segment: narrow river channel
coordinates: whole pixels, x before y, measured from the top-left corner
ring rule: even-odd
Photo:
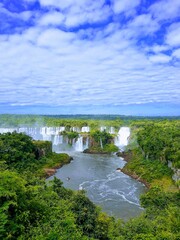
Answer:
[[[145,191],[145,186],[137,181],[131,178],[123,173],[116,170],[119,167],[123,167],[125,163],[123,159],[116,156],[117,155],[108,156],[110,155],[88,154],[77,152],[69,152],[68,154],[73,157],[73,161],[69,164],[64,166],[58,170],[55,176],[63,181],[65,187],[75,190],[79,190],[84,189],[87,195],[95,204],[100,206],[102,210],[112,216],[120,218],[126,220],[132,217],[139,215],[143,210],[140,206],[139,200],[140,194]],[[52,177],[48,179],[53,179],[54,175]]]

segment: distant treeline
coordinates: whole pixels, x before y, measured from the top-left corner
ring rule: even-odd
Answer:
[[[0,117],[0,127],[7,127],[30,126],[63,126],[67,125],[78,126],[82,127],[83,126],[104,126],[102,125],[109,126],[119,127],[122,125],[128,125],[135,121],[139,122],[144,121],[164,121],[179,120],[180,116],[174,117],[146,117],[136,116],[114,115],[83,115],[79,114],[75,115],[34,115],[28,114],[30,115],[24,114],[26,115],[20,114],[1,114]]]
[[[5,116],[17,118],[22,118],[26,117],[30,118],[41,117],[53,118],[68,119],[84,119],[89,120],[87,119],[102,120],[113,120],[117,119],[130,120],[136,120],[149,119],[153,120],[162,119],[180,119],[180,116],[143,116],[127,115],[109,114],[75,114],[53,115],[44,115],[38,114],[40,115],[32,114],[1,114],[0,117],[1,120],[1,117]]]

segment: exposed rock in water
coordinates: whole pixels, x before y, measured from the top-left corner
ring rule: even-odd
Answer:
[[[121,168],[117,168],[116,171],[121,172],[123,170]]]

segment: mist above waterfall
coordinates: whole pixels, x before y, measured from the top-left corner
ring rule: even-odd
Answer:
[[[66,127],[62,126],[56,127],[50,127],[44,126],[42,127],[27,127],[5,128],[0,128],[0,133],[12,132],[15,131],[20,133],[24,133],[30,136],[35,140],[38,140],[51,141],[54,148],[57,151],[65,150],[66,148],[69,150],[81,152],[90,147],[89,134],[90,130],[91,130],[89,126],[84,126],[80,128],[78,127],[72,127],[70,128],[71,132],[78,133],[76,138],[68,139],[68,135],[63,135],[63,133],[66,133]],[[100,126],[99,129],[101,132],[105,131],[117,136],[114,136],[114,143],[119,149],[123,150],[128,143],[128,139],[130,135],[130,128],[128,127],[121,127],[118,132],[115,132],[115,128],[113,127]],[[102,139],[100,139],[100,147],[103,148]]]
[[[130,136],[130,128],[128,127],[121,127],[119,131],[117,136],[115,138],[114,142],[116,146],[118,146],[121,150],[125,150],[123,149],[128,145],[128,141]]]

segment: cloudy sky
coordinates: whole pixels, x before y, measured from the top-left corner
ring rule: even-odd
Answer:
[[[180,0],[174,0],[64,0],[0,0],[0,113],[53,113],[57,114],[72,113],[104,113],[152,115],[180,115],[180,12]]]

